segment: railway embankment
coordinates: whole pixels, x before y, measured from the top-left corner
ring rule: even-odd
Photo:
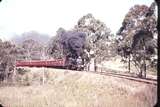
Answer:
[[[23,74],[17,75],[17,82],[22,84],[21,85],[13,86],[0,87],[0,103],[2,103],[8,107],[21,107],[19,106],[28,107],[33,107],[37,106],[42,107],[55,107],[59,106],[68,107],[98,107],[96,106],[103,107],[127,107],[125,106],[132,107],[152,107],[156,103],[157,93],[157,86],[153,84],[147,84],[145,83],[118,77],[107,75],[95,74],[97,73],[82,71],[74,71],[61,69],[39,68],[24,68],[28,71]]]

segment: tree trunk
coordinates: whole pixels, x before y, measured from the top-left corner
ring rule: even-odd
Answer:
[[[142,63],[140,66],[140,71],[138,75],[140,78],[142,77],[143,67]]]
[[[130,72],[130,53],[129,56],[128,66],[129,74]]]
[[[146,54],[145,56],[146,52],[145,41],[143,39],[143,45],[144,43],[143,50],[144,48],[143,61],[143,65],[144,73],[143,71],[144,75],[144,78],[146,78],[146,60],[145,62],[146,58]]]
[[[8,82],[8,77],[9,69],[8,65],[6,65],[5,72],[5,81]]]
[[[143,71],[144,75],[144,78],[146,78],[146,64],[145,57],[144,57],[143,61],[143,65],[144,73]]]

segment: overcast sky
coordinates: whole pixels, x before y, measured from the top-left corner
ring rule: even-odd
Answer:
[[[56,30],[60,27],[62,27],[68,30],[74,27],[78,20],[80,18],[88,13],[92,13],[95,18],[99,19],[103,22],[111,29],[112,33],[114,33],[115,34],[121,25],[123,18],[130,8],[136,4],[145,4],[149,6],[154,0],[2,0],[2,2],[0,2],[0,38],[4,40],[7,40],[17,34],[18,35],[22,34],[23,32],[27,32],[32,30],[47,34],[54,36],[56,32]]]

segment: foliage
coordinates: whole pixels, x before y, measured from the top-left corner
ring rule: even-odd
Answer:
[[[111,42],[114,35],[112,34],[111,33],[110,29],[102,22],[99,20],[94,18],[92,14],[88,14],[86,15],[79,19],[79,20],[77,24],[74,28],[73,30],[78,31],[85,32],[87,36],[86,41],[86,47],[89,52],[90,50],[94,51],[95,56],[97,60],[105,59],[105,58],[115,54],[109,53],[112,52],[110,48],[112,48],[113,44],[112,46],[113,43]]]
[[[11,77],[12,74],[15,66],[16,57],[18,52],[16,46],[7,41],[3,42],[4,41],[0,40],[0,80],[5,80],[3,79]]]
[[[53,57],[54,58],[63,58],[63,48],[60,42],[61,35],[65,32],[66,32],[65,29],[61,28],[60,27],[57,31],[57,34],[53,37],[51,39],[48,44],[47,49],[47,54]]]
[[[115,55],[116,52],[115,47],[117,46],[115,41],[112,39],[114,39],[114,35],[112,34],[111,33],[110,29],[106,27],[106,25],[102,22],[100,20],[96,19],[91,15],[93,14],[88,14],[79,19],[77,25],[72,29],[69,31],[78,32],[85,32],[87,36],[86,39],[85,48],[89,54],[92,51],[94,51],[95,56],[98,61],[104,60],[104,59]],[[62,47],[60,43],[61,39],[60,41],[61,35],[65,32],[66,32],[63,28],[59,28],[57,31],[57,32],[56,36],[53,37],[50,42],[48,46],[48,52],[51,56],[55,58],[59,58],[63,57],[63,52]]]
[[[17,68],[16,70],[19,75],[23,75],[27,73],[28,72],[30,71],[24,68]]]
[[[38,60],[42,59],[45,53],[44,46],[45,48],[45,46],[39,43],[39,42],[32,39],[28,39],[24,40],[20,45],[19,43],[19,49],[23,50],[24,51],[24,55],[23,53],[22,56],[20,60]]]
[[[118,39],[119,45],[119,51],[121,51],[122,55],[127,58],[131,55],[133,56],[133,60],[136,66],[137,64],[140,71],[140,76],[142,76],[142,70],[146,71],[145,70],[146,68],[146,64],[145,60],[151,60],[152,56],[157,54],[156,51],[157,51],[157,47],[155,42],[157,38],[156,20],[155,11],[155,3],[152,3],[150,7],[149,7],[145,5],[136,5],[130,9],[128,13],[126,15],[123,21],[122,26],[118,32],[117,31],[117,35],[119,35],[120,39]],[[129,51],[126,50],[130,49],[129,50]]]

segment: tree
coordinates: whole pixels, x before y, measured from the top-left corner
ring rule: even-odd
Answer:
[[[121,38],[122,39],[118,39],[119,44],[119,48],[118,50],[122,52],[123,57],[128,58],[129,58],[129,64],[130,62],[130,56],[132,55],[135,65],[138,66],[139,70],[140,70],[139,75],[141,78],[144,71],[144,76],[146,76],[146,60],[151,60],[152,56],[155,55],[156,55],[156,47],[157,47],[154,41],[156,41],[157,32],[156,25],[156,17],[154,11],[155,13],[155,3],[152,3],[150,7],[149,7],[145,5],[136,5],[130,9],[128,13],[126,15],[123,21],[122,26],[118,32],[117,33]]]
[[[44,50],[44,45],[41,45],[39,42],[32,39],[28,39],[27,41],[27,39],[23,41],[22,44],[20,44],[21,49],[25,50],[25,57],[23,57],[27,60],[38,60],[42,59],[42,55],[45,51]]]
[[[50,38],[48,35],[39,33],[35,31],[30,31],[28,32],[24,32],[22,35],[18,36],[20,35],[15,35],[11,40],[12,42],[16,44],[16,45],[19,49],[19,50],[24,52],[18,55],[17,60],[38,60],[43,59],[47,57],[46,52],[46,46]]]
[[[61,40],[60,41],[61,37],[61,36],[65,31],[66,33],[65,29],[61,28],[60,27],[57,31],[55,36],[51,38],[51,39],[48,44],[47,49],[47,54],[53,57],[54,58],[63,58],[63,50],[62,46],[60,42]]]
[[[16,46],[7,41],[3,42],[4,41],[0,40],[0,79],[1,81],[5,79],[8,79],[13,73],[15,67],[16,57],[18,52]]]
[[[78,31],[85,32],[87,36],[86,41],[86,46],[87,50],[91,50],[94,51],[96,59],[99,61],[103,60],[107,57],[112,56],[110,55],[115,55],[109,52],[114,52],[109,49],[112,48],[112,47],[114,43],[112,43],[112,39],[114,36],[111,32],[109,28],[102,22],[99,20],[94,18],[92,14],[88,14],[86,15],[79,19],[78,23],[77,24],[74,28],[73,30]]]

